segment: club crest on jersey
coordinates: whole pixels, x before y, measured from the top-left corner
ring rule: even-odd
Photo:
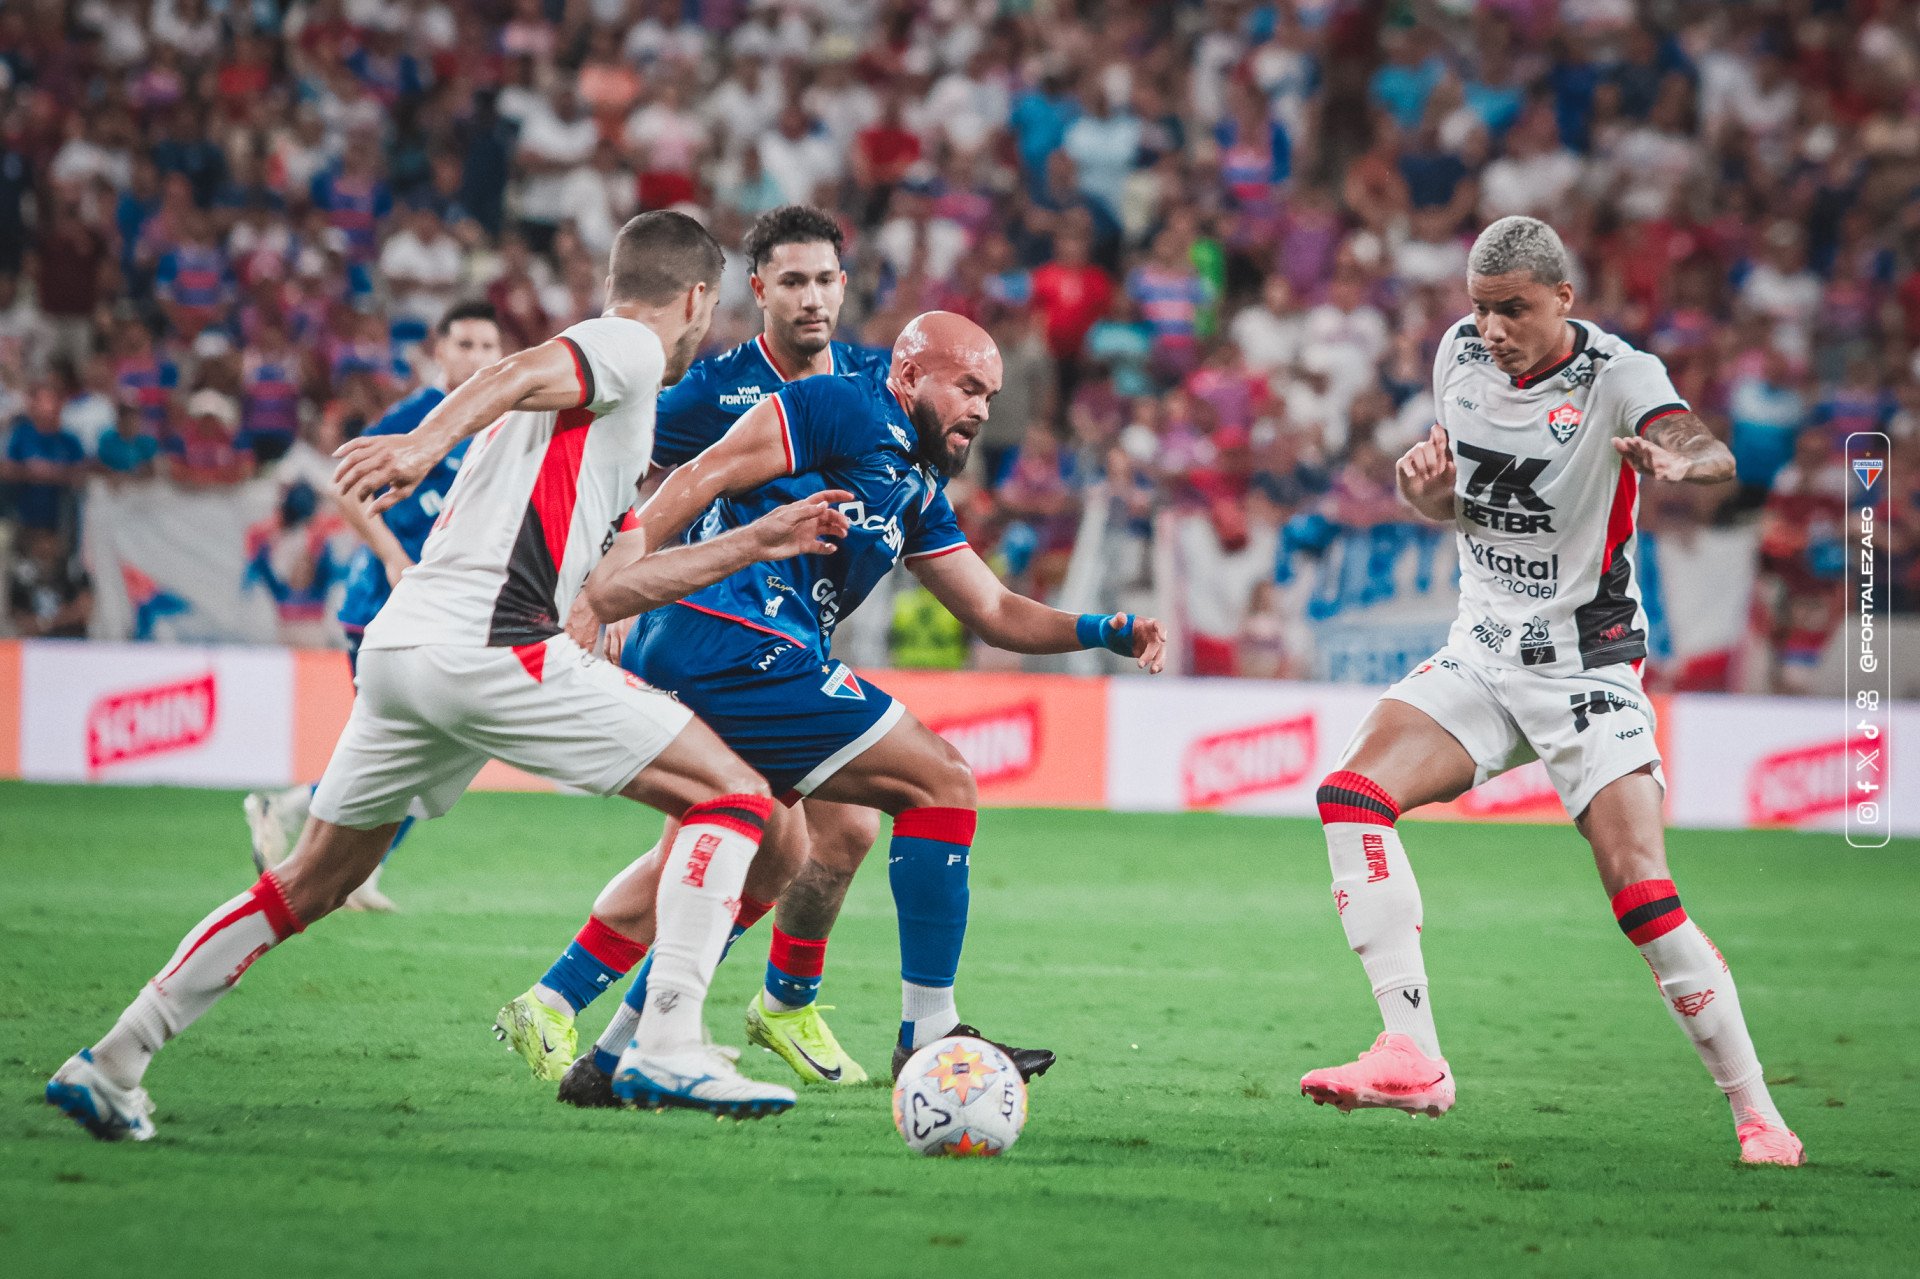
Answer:
[[[1880,459],[1855,459],[1851,467],[1865,490],[1870,490],[1884,470],[1884,461]]]
[[[1583,418],[1582,411],[1568,401],[1549,411],[1546,417],[1546,423],[1557,442],[1564,444],[1570,439],[1579,426]]]
[[[840,662],[823,685],[822,690],[829,697],[850,700],[865,700],[865,690],[851,668]]]

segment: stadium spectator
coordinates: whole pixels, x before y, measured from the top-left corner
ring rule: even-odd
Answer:
[[[233,400],[217,391],[203,390],[191,395],[185,410],[161,439],[161,470],[174,484],[193,489],[214,489],[232,486],[248,478],[254,472],[255,458],[238,432],[239,412]]]
[[[1777,347],[1769,346],[1765,351],[1761,368],[1735,380],[1728,397],[1727,413],[1730,427],[1730,442],[1741,487],[1763,497],[1771,490],[1776,476],[1796,454],[1796,440],[1806,420],[1807,409],[1788,355]]]
[[[123,401],[117,405],[113,429],[101,436],[93,457],[109,484],[150,478],[156,474],[160,441],[144,429],[143,415],[137,402]]]
[[[386,239],[379,256],[379,268],[387,291],[390,319],[410,327],[409,340],[422,340],[428,329],[453,301],[463,281],[465,256],[457,240],[447,230],[434,203],[421,199],[406,211],[404,224]]]
[[[92,596],[89,580],[59,533],[49,528],[28,528],[21,539],[19,549],[8,576],[8,619],[14,634],[27,638],[85,638],[92,610]]]
[[[72,521],[74,488],[84,477],[85,445],[61,424],[62,401],[58,388],[48,381],[34,385],[27,394],[26,410],[11,426],[0,476],[16,486],[12,512],[22,528],[63,534]]]

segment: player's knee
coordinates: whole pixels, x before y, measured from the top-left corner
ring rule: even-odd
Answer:
[[[714,791],[708,798],[716,798],[722,795],[740,795],[771,799],[771,790],[765,779],[742,761],[734,760],[718,769],[711,781]]]
[[[846,806],[837,814],[831,826],[813,830],[810,860],[826,870],[843,877],[850,877],[858,868],[879,837],[880,815],[876,809]]]
[[[936,739],[940,745],[937,766],[929,770],[927,806],[963,808],[978,808],[977,783],[972,769],[957,749],[943,739]]]

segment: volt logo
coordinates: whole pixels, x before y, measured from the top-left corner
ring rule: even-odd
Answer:
[[[1536,493],[1535,484],[1549,463],[1548,459],[1524,458],[1457,440],[1454,445],[1459,456],[1475,464],[1467,483],[1462,506],[1465,517],[1487,528],[1510,533],[1529,533],[1553,530],[1548,513],[1555,509]]]

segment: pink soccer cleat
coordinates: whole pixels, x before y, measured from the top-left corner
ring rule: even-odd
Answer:
[[[1312,1098],[1316,1104],[1333,1104],[1346,1114],[1357,1108],[1391,1108],[1437,1118],[1455,1104],[1455,1083],[1445,1059],[1427,1058],[1407,1035],[1383,1032],[1357,1060],[1345,1065],[1311,1071],[1301,1079],[1301,1093]]]
[[[1741,1162],[1746,1164],[1792,1166],[1799,1166],[1805,1163],[1804,1145],[1793,1132],[1776,1124],[1752,1110],[1747,1110],[1745,1118],[1736,1125],[1736,1135],[1741,1148]]]

